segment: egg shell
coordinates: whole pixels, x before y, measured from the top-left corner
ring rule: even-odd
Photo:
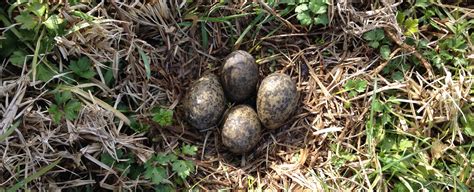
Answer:
[[[207,74],[196,81],[191,85],[188,91],[183,100],[183,104],[185,119],[191,126],[199,130],[206,129],[214,126],[217,124],[225,110],[225,98],[222,86],[220,84],[217,76],[213,74]]]
[[[249,151],[253,149],[260,139],[261,125],[257,115],[254,109],[249,106],[245,105],[238,105],[233,107],[226,116],[221,133],[223,145],[227,148],[232,152],[238,154],[242,154]]]
[[[257,93],[257,110],[258,116],[263,126],[270,129],[274,129],[279,127],[285,123],[290,117],[297,107],[298,95],[295,83],[291,79],[289,75],[278,73],[274,73],[269,75],[263,79]]]
[[[238,102],[243,101],[248,98],[255,93],[258,80],[258,67],[252,55],[245,51],[237,50],[228,55],[227,59],[226,59],[221,71],[221,78],[223,87],[228,98],[233,101]]]

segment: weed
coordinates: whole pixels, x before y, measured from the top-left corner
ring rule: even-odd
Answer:
[[[349,97],[354,97],[361,93],[365,92],[365,91],[367,87],[367,82],[366,80],[358,79],[352,80],[354,79],[351,79],[347,81],[347,82],[344,86],[344,91],[348,91],[349,93]]]
[[[161,126],[168,126],[172,125],[173,121],[173,111],[168,109],[160,108],[156,108],[158,109],[151,110],[155,112],[154,113],[152,120],[156,122]]]
[[[53,122],[58,123],[64,118],[71,121],[76,119],[80,110],[81,110],[82,106],[80,102],[75,99],[72,98],[72,96],[71,92],[67,91],[56,91],[58,92],[54,93],[56,103],[55,104],[51,104],[49,108],[48,107],[48,111],[52,118]]]
[[[379,48],[379,50],[380,54],[383,59],[388,60],[391,52],[391,50],[389,46],[391,44],[389,40],[385,37],[384,30],[382,29],[375,29],[365,33],[363,36],[364,39],[368,41],[368,45],[373,48],[375,49]]]
[[[298,0],[296,1],[292,1],[288,2],[288,5],[293,6],[297,6],[293,9],[297,14],[297,18],[302,25],[325,25],[329,24],[329,20],[327,12],[328,12],[329,1],[327,0]]]

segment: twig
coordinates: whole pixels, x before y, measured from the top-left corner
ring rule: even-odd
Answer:
[[[391,32],[388,28],[384,28],[384,30],[388,37],[400,47],[408,52],[413,52],[413,54],[416,58],[420,60],[420,61],[426,69],[428,73],[429,77],[433,77],[434,75],[431,65],[415,48],[405,43],[398,38],[397,39],[396,35]]]
[[[295,31],[299,32],[299,31],[295,26],[285,19],[283,18],[277,13],[269,6],[262,0],[258,0],[259,4],[263,6],[262,7],[276,17],[284,23],[290,28]]]

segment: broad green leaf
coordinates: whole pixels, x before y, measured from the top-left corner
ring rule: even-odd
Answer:
[[[319,4],[315,1],[310,1],[309,5],[309,9],[315,14],[321,14],[326,13],[328,8],[327,5],[323,4]]]
[[[173,124],[173,112],[172,110],[160,108],[158,112],[155,113],[152,119],[152,120],[156,122],[161,126],[169,126]]]
[[[355,90],[360,93],[365,92],[367,85],[367,81],[363,80],[358,80],[356,81]]]
[[[301,12],[297,14],[297,19],[299,20],[302,25],[311,25],[313,21],[312,20],[311,15],[310,17],[309,13],[305,12]]]
[[[48,111],[50,115],[51,116],[54,123],[59,123],[63,115],[63,113],[56,104],[51,104],[53,105],[49,106]]]
[[[363,37],[365,40],[372,41],[379,41],[385,38],[384,31],[381,29],[376,29],[369,31],[364,34]]]
[[[49,68],[44,64],[42,63],[37,66],[37,76],[36,74],[37,79],[38,79],[45,82],[50,80],[54,77],[55,73]]]
[[[377,99],[375,100],[377,101],[372,102],[372,109],[376,112],[382,112],[384,108],[383,104]]]
[[[37,24],[38,20],[37,22],[36,18],[26,12],[22,12],[21,14],[15,17],[15,20],[20,23],[22,24],[20,28],[22,29],[26,29],[30,30],[34,28]]]
[[[59,15],[53,14],[55,15],[52,15],[45,21],[43,23],[47,28],[52,30],[57,31],[59,29],[59,25],[63,23],[64,21],[63,19],[58,16]]]
[[[415,19],[409,18],[405,20],[404,25],[404,26],[406,30],[405,35],[413,35],[419,32],[418,27],[418,21],[419,23],[418,19]]]
[[[198,150],[196,146],[190,145],[184,145],[182,148],[182,153],[186,155],[192,156],[196,155],[197,150]]]
[[[390,121],[391,123],[391,119],[392,119],[389,112],[385,110],[382,115],[381,121],[382,125],[385,125],[389,123]],[[385,105],[384,108],[386,107]]]
[[[146,170],[145,173],[144,177],[151,180],[153,184],[159,184],[163,182],[167,177],[167,175],[166,171],[163,167],[159,166],[161,167],[151,167]]]
[[[391,78],[396,81],[403,81],[404,79],[404,75],[401,71],[397,71],[391,74]]]
[[[462,116],[461,118],[461,122],[464,127],[464,133],[469,136],[474,137],[474,114],[472,113],[468,114],[466,114],[465,117],[466,118],[465,120]]]
[[[402,139],[399,144],[399,149],[403,151],[409,148],[413,147],[413,141],[406,139]]]
[[[321,14],[314,18],[314,23],[317,24],[325,25],[329,24],[329,19],[327,14]]]
[[[100,161],[103,163],[109,166],[110,167],[112,166],[115,161],[115,159],[107,153],[105,152],[103,152],[102,154],[101,152]]]
[[[70,100],[64,107],[65,117],[66,119],[71,121],[76,119],[80,110],[81,110],[81,103],[77,101],[73,100]]]
[[[160,184],[155,187],[155,192],[175,192],[177,191],[174,187],[169,184]],[[190,189],[189,191],[191,191]]]
[[[162,153],[157,154],[154,158],[154,162],[155,161],[159,164],[163,165],[167,165],[167,164],[177,160],[178,157],[176,155],[172,153],[166,154]]]
[[[20,50],[16,50],[18,51],[14,51],[12,55],[10,57],[10,59],[9,59],[12,64],[18,67],[23,67],[24,63],[27,62],[27,58],[28,58],[26,53]]]
[[[59,92],[55,93],[55,100],[57,103],[57,104],[61,105],[66,103],[66,102],[72,98],[72,93],[69,91],[61,91],[63,92]]]
[[[186,179],[191,173],[193,171],[194,167],[192,163],[193,162],[191,162],[184,160],[176,160],[178,161],[174,161],[172,165],[172,170],[178,174],[182,179]]]
[[[27,9],[35,14],[36,16],[41,17],[43,16],[46,11],[47,7],[45,4],[37,2],[34,2],[30,4]]]
[[[391,51],[388,45],[384,45],[380,47],[380,53],[382,58],[386,60],[387,60],[391,57],[390,56]]]
[[[349,79],[351,80],[348,80],[344,86],[344,88],[346,91],[354,89],[356,85],[356,80]]]
[[[96,72],[94,71],[90,61],[87,57],[82,57],[77,60],[74,60],[70,62],[69,69],[70,69],[77,75],[86,79],[90,79],[94,77],[96,74]]]
[[[300,5],[295,8],[295,12],[297,13],[301,13],[307,11],[309,9],[307,4],[302,4]]]
[[[405,18],[406,16],[404,12],[398,11],[396,15],[396,19],[398,24],[402,25],[405,20]]]
[[[137,133],[143,133],[148,131],[150,127],[148,126],[150,125],[140,123],[135,120],[137,119],[132,119],[131,117],[131,121],[130,128],[132,129]]]
[[[378,48],[379,46],[379,42],[377,41],[370,41],[369,44],[370,47],[374,48]]]

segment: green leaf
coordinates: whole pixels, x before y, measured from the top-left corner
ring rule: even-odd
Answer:
[[[38,63],[37,70],[37,78],[40,80],[45,82],[48,81],[54,77],[55,73],[43,63],[39,64]]]
[[[321,14],[323,15],[318,15],[318,16],[314,18],[314,23],[317,24],[325,25],[329,24],[329,19],[327,15],[328,14]]]
[[[378,99],[373,102],[372,103],[372,109],[376,112],[382,112],[384,108],[384,106]]]
[[[21,14],[15,17],[15,20],[20,23],[22,24],[20,28],[22,29],[26,29],[30,30],[34,28],[37,24],[37,20],[30,14],[26,12],[22,12]]]
[[[94,77],[96,74],[96,73],[92,68],[92,66],[90,60],[86,57],[82,57],[77,60],[74,60],[70,62],[69,68],[77,75],[81,77],[86,79],[90,79]]]
[[[402,139],[399,144],[399,149],[403,151],[409,148],[413,147],[413,141],[406,139]]]
[[[469,136],[474,137],[474,114],[472,113],[468,114],[466,114],[465,117],[466,118],[465,120],[462,116],[461,119],[461,123],[464,127],[464,133]]]
[[[369,31],[364,34],[363,37],[365,40],[370,41],[379,41],[385,38],[384,31],[381,29],[376,29]]]
[[[374,48],[378,48],[380,44],[379,43],[378,41],[370,41],[369,44],[370,47]]]
[[[419,23],[418,19],[415,19],[409,18],[405,20],[404,25],[404,26],[406,30],[405,35],[413,35],[417,33],[418,31],[419,33],[418,26],[418,21]]]
[[[405,18],[406,16],[404,12],[398,11],[396,15],[396,19],[398,24],[402,25],[405,20]]]
[[[157,185],[162,183],[167,177],[166,169],[160,166],[161,167],[151,167],[147,169],[146,169],[144,177],[147,179],[149,179],[153,182],[152,183]]]
[[[321,14],[326,13],[328,8],[327,5],[323,4],[319,4],[315,1],[310,1],[309,4],[309,9],[315,14]]]
[[[306,4],[302,4],[298,5],[295,9],[296,14],[297,13],[301,13],[306,11],[309,10],[308,5]]]
[[[12,64],[18,67],[23,67],[24,63],[28,61],[29,60],[26,53],[20,50],[16,50],[18,51],[14,51],[12,55],[10,57],[10,59],[9,59]]]
[[[36,16],[41,17],[43,16],[46,11],[47,7],[46,5],[38,2],[34,2],[30,4],[27,9],[35,14]]]
[[[59,110],[59,108],[56,104],[52,104],[48,109],[48,111],[50,115],[51,116],[54,123],[59,123],[63,115],[63,112]]]
[[[101,153],[100,161],[105,164],[109,166],[112,166],[115,161],[115,159],[107,153],[106,152],[102,152],[104,153]]]
[[[171,185],[169,184],[160,184],[155,187],[155,192],[174,192],[178,191]]]
[[[59,15],[53,14],[55,15],[52,15],[45,21],[43,23],[48,29],[56,31],[59,29],[59,25],[63,23],[64,21],[63,19],[58,16]]]
[[[177,160],[178,158],[175,154],[171,153],[168,154],[160,153],[158,154],[154,157],[154,161],[155,161],[159,164],[163,165],[167,165],[167,164]]]
[[[182,179],[186,179],[191,173],[191,172],[194,168],[194,166],[192,163],[192,162],[184,160],[176,160],[178,161],[174,161],[172,165],[172,170],[178,174]]]
[[[80,110],[81,110],[81,103],[77,101],[73,100],[71,100],[64,106],[64,110],[66,119],[71,121],[76,119]]]
[[[308,12],[301,12],[297,14],[297,19],[299,20],[302,25],[311,25],[313,21],[312,21],[311,17]]]
[[[396,81],[403,81],[404,79],[404,75],[401,71],[397,71],[391,74],[391,78]]]
[[[152,120],[156,122],[161,126],[168,126],[172,125],[173,121],[173,112],[172,110],[160,108],[158,112],[155,113],[152,119]]]
[[[152,78],[151,77],[151,73],[150,62],[148,55],[146,55],[139,47],[138,50],[142,60],[143,60],[144,65],[147,78],[148,79]]]
[[[150,127],[148,126],[150,125],[139,123],[141,122],[137,122],[135,119],[131,119],[131,121],[130,128],[134,130],[137,133],[143,133],[148,131]]]
[[[387,60],[391,57],[390,56],[391,51],[388,45],[384,45],[380,47],[380,53],[382,58],[386,60]]]
[[[66,102],[72,98],[72,93],[69,91],[63,91],[55,93],[55,101],[58,103],[56,104],[62,105],[66,103]]]
[[[429,5],[429,4],[428,0],[417,0],[414,6],[417,7],[423,8],[424,9],[428,7]]]
[[[90,22],[94,20],[96,18],[92,16],[83,12],[75,10],[75,11],[72,12],[72,15],[76,16],[82,19]]]
[[[186,155],[192,156],[196,155],[197,150],[198,150],[196,146],[190,145],[184,145],[182,148],[182,153]]]
[[[356,81],[355,90],[360,93],[365,92],[367,85],[368,82],[364,80],[358,80]]]

